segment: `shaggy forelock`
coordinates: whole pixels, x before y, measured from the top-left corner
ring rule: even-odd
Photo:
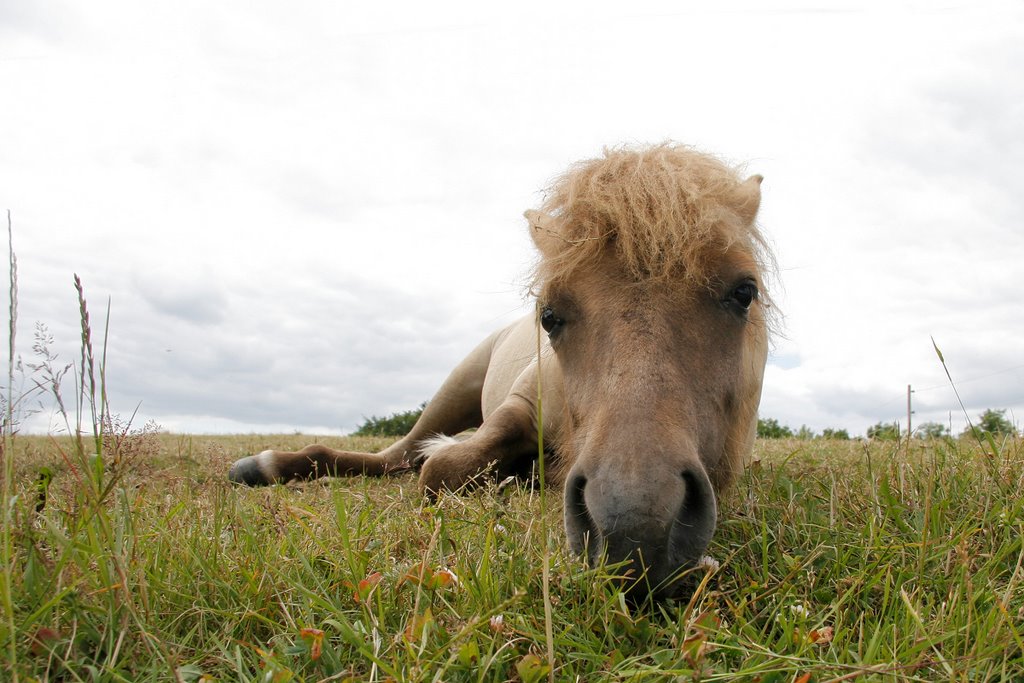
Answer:
[[[752,220],[757,198],[734,170],[714,157],[680,145],[664,144],[650,147],[605,149],[603,157],[577,163],[552,185],[539,214],[531,214],[531,228],[549,234],[537,236],[545,245],[534,275],[534,291],[541,291],[545,286],[570,279],[578,269],[591,267],[610,253],[635,282],[674,280],[692,286],[714,286],[717,266],[727,252],[738,246],[762,271],[773,262],[766,244]]]

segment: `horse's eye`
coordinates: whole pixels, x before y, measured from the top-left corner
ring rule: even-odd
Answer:
[[[744,310],[748,310],[754,300],[758,300],[759,292],[757,286],[751,282],[744,282],[735,288],[731,294],[731,300],[737,305]]]
[[[564,320],[557,316],[553,310],[549,307],[544,307],[540,314],[540,323],[543,329],[550,335],[554,334],[563,324]]]

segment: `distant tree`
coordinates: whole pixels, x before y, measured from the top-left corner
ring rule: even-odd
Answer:
[[[816,437],[815,432],[806,425],[802,425],[799,430],[795,433],[796,438],[803,440],[810,440]]]
[[[771,418],[765,419],[758,419],[757,434],[758,438],[784,438],[793,436],[793,432],[789,427],[780,425],[776,419]]]
[[[880,422],[868,428],[867,435],[868,439],[887,440],[898,440],[900,437],[900,429],[898,423],[884,423]]]
[[[386,417],[373,416],[365,419],[364,423],[352,434],[356,436],[403,436],[408,433],[419,418],[426,405],[425,401],[418,409],[394,413]]]
[[[823,430],[821,437],[824,439],[841,440],[850,440],[850,435],[846,429],[837,429],[827,428]]]
[[[948,437],[950,433],[948,426],[935,422],[928,422],[920,425],[915,430],[918,437],[922,439],[936,439]]]
[[[1005,417],[1006,409],[1000,410],[986,409],[978,418],[973,428],[978,437],[986,434],[990,434],[994,436],[1015,436],[1017,431],[1013,424]],[[963,433],[963,435],[970,435],[972,427],[968,427]]]

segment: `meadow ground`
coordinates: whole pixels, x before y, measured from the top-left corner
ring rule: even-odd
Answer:
[[[6,446],[14,467],[3,538],[2,679],[32,681],[543,681],[973,681],[1024,680],[1024,498],[1023,442],[865,442],[759,440],[756,462],[720,504],[720,524],[710,551],[719,568],[695,570],[695,593],[689,602],[635,606],[625,601],[611,578],[615,568],[587,569],[565,551],[560,496],[517,485],[424,502],[411,475],[385,480],[329,480],[253,490],[229,485],[224,475],[234,458],[270,447],[296,448],[317,439],[305,436],[193,437],[138,431],[107,438],[102,464],[79,456],[70,440],[18,436]],[[387,440],[328,438],[319,440],[340,447],[378,450]]]

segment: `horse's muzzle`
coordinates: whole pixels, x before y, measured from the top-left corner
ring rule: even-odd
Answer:
[[[703,468],[688,467],[678,474],[637,479],[631,482],[629,477],[603,475],[589,478],[575,468],[570,473],[565,490],[565,524],[570,547],[576,553],[584,556],[592,566],[616,565],[616,575],[621,576],[627,594],[634,597],[651,595],[657,598],[683,598],[689,590],[685,577],[703,556],[715,530],[717,518],[716,498],[711,484]]]

